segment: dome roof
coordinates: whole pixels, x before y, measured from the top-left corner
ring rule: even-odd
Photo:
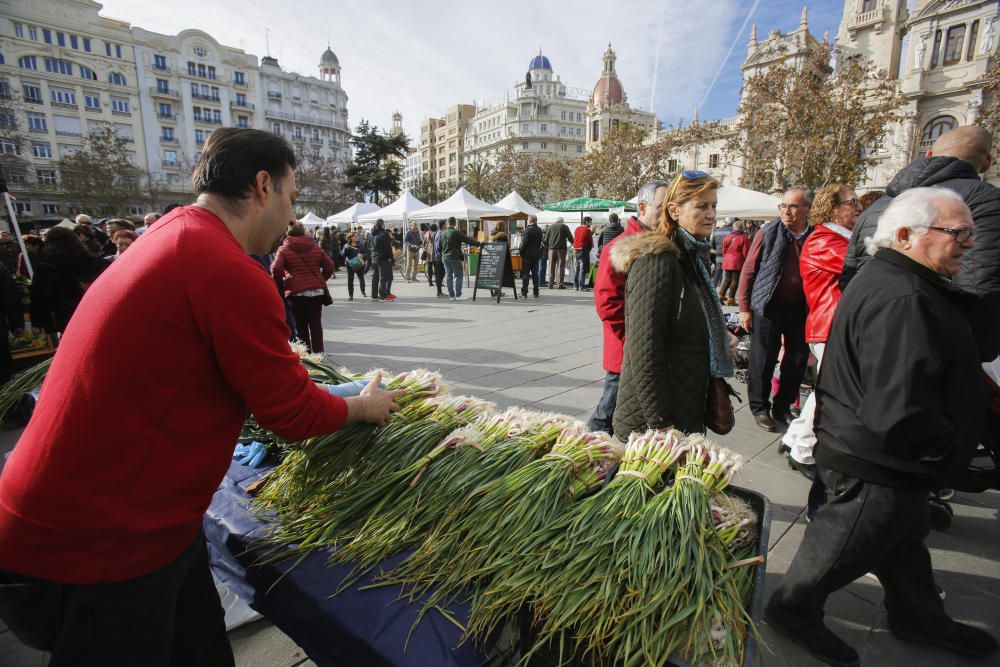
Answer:
[[[328,46],[328,47],[322,55],[321,57],[320,64],[322,66],[339,67],[339,60],[337,57]]]
[[[539,69],[552,70],[550,62],[548,58],[539,53],[539,55],[535,56],[532,60],[529,65],[529,69]]]
[[[609,107],[624,101],[624,91],[622,85],[617,77],[613,75],[605,75],[598,81],[593,90],[593,102],[596,107],[601,108]]]

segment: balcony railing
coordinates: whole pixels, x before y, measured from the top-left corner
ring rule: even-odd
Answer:
[[[317,125],[325,127],[341,129],[347,131],[347,124],[330,118],[313,118],[298,114],[273,110],[265,110],[266,117],[279,119],[306,124]]]
[[[55,133],[58,136],[79,137],[83,137],[82,132],[78,132],[61,130],[56,130]]]
[[[245,80],[240,80],[234,79],[233,81],[233,85],[238,87],[242,87],[244,88],[248,87],[248,82]]]
[[[323,142],[322,138],[318,138],[314,137],[309,139],[309,143],[316,145],[321,145],[324,143]]]
[[[47,127],[29,127],[28,129],[30,133],[47,133],[48,131]]]
[[[158,118],[162,120],[176,120],[176,115],[171,113],[158,113]]]
[[[150,92],[152,96],[167,97],[177,99],[179,99],[180,95],[178,91],[170,88],[150,87]]]
[[[179,164],[177,161],[162,160],[162,166],[166,168],[178,168]]]
[[[222,124],[221,118],[214,118],[209,116],[205,116],[194,114],[192,119],[196,122],[218,125]]]
[[[855,14],[848,24],[849,30],[854,30],[886,21],[888,17],[888,7],[884,5],[872,11]]]
[[[230,103],[232,107],[245,108],[243,109],[254,110],[256,106],[252,103],[249,103],[245,101],[231,100]]]
[[[177,144],[179,140],[175,137],[159,136],[159,140],[161,144]]]
[[[217,80],[217,75],[214,73],[200,73],[195,70],[188,69],[187,73],[189,77],[190,76],[211,80]]]
[[[158,64],[154,62],[153,69],[159,72],[170,73],[171,69],[169,66],[165,65]]]
[[[76,110],[78,109],[78,105],[74,103],[56,102],[51,102],[52,107],[69,109]]]
[[[204,100],[208,101],[212,101],[217,103],[220,102],[220,97],[217,95],[214,96],[192,91],[190,96],[194,99]]]
[[[268,98],[273,99],[282,99],[283,96],[281,92],[277,91],[268,91],[267,94]]]

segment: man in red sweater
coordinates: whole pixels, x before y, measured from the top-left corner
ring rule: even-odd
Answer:
[[[625,290],[627,276],[614,270],[610,261],[599,261],[594,296],[597,313],[603,323],[603,366],[606,372],[603,394],[588,424],[589,430],[613,433],[612,419],[616,405],[623,354],[625,326]],[[630,218],[624,230],[621,234],[605,244],[601,251],[602,257],[609,258],[610,248],[620,239],[628,235],[655,229],[662,214],[662,206],[669,184],[661,180],[653,180],[642,186],[637,196],[638,215]]]
[[[582,224],[574,231],[573,247],[575,257],[574,288],[577,291],[590,289],[586,287],[588,276],[590,272],[590,254],[593,247],[593,235],[591,229],[592,219],[588,216],[583,218]]]
[[[234,445],[248,412],[262,425],[290,442],[330,432],[357,420],[381,424],[395,408],[398,393],[381,391],[376,377],[360,396],[341,400],[316,387],[289,346],[283,306],[268,275],[247,253],[266,254],[294,218],[296,160],[289,144],[269,132],[225,127],[212,134],[194,171],[197,204],[174,210],[143,235],[88,291],[68,326],[44,384],[35,412],[0,477],[0,617],[27,644],[52,652],[51,665],[99,665],[136,664],[233,665],[220,602],[211,577],[200,521],[230,463]],[[110,396],[130,398],[130,408],[108,421],[92,408]],[[112,338],[129,367],[108,363],[102,343]]]

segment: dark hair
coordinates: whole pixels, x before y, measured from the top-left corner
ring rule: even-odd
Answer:
[[[87,254],[86,248],[83,243],[78,237],[75,231],[68,228],[55,226],[51,228],[46,232],[42,255],[46,259],[83,256]]]
[[[117,244],[118,240],[124,238],[128,238],[133,241],[137,240],[138,236],[134,231],[126,229],[122,229],[114,233],[112,237],[112,241]]]
[[[586,216],[582,219],[584,223],[588,223],[592,222],[592,218],[590,216]]]
[[[618,223],[620,220],[619,216],[615,213],[610,213],[608,217],[609,223]]]
[[[245,199],[254,187],[258,171],[267,171],[274,183],[275,190],[280,191],[281,183],[289,169],[294,170],[297,163],[293,150],[286,140],[267,131],[243,128],[222,128],[213,132],[209,137],[192,175],[192,184],[196,193],[211,193],[234,201]]]
[[[430,231],[438,231],[438,225],[435,223],[431,223],[430,226]]]
[[[458,223],[457,222],[456,218],[452,216],[453,217],[449,217],[447,222],[450,226],[454,226]]]
[[[164,207],[162,216],[164,216],[173,210],[182,206],[181,204],[175,203],[171,203]]]
[[[296,222],[289,223],[287,231],[287,236],[304,236],[306,232],[304,225],[300,222],[296,221]]]
[[[119,218],[108,219],[105,223],[105,226],[109,224],[115,224],[120,227],[132,231],[136,230],[134,224],[130,221],[125,219]]]

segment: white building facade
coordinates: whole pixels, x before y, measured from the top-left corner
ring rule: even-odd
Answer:
[[[582,156],[586,145],[585,118],[589,91],[567,87],[555,73],[548,58],[540,53],[531,60],[524,80],[515,85],[513,93],[505,93],[502,99],[493,104],[479,105],[465,133],[464,164],[490,163],[509,141],[517,152],[573,159]]]

